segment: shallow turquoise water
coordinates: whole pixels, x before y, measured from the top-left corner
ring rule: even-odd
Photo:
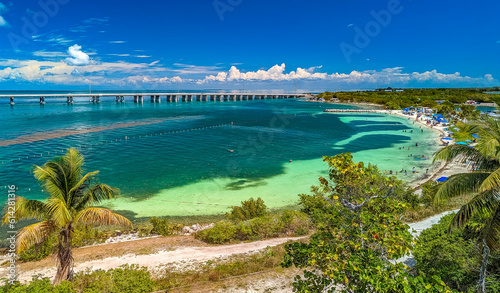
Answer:
[[[377,164],[383,170],[407,170],[409,175],[400,178],[413,179],[419,175],[410,173],[413,167],[422,172],[431,165],[429,160],[415,160],[423,155],[429,157],[437,149],[435,133],[427,129],[422,133],[419,128],[404,118],[379,114],[341,114],[323,113],[324,108],[353,108],[345,105],[330,105],[290,100],[268,100],[262,101],[170,103],[153,104],[113,103],[90,104],[84,103],[69,106],[63,103],[41,105],[20,103],[12,107],[5,105],[0,106],[0,140],[12,139],[20,136],[111,126],[117,123],[138,123],[162,120],[158,123],[107,130],[0,147],[0,186],[15,184],[19,188],[18,195],[34,198],[44,198],[41,188],[30,173],[32,164],[41,164],[70,147],[78,148],[86,158],[87,171],[100,170],[101,181],[121,189],[122,197],[106,204],[132,218],[173,215],[200,215],[226,212],[230,206],[252,197],[262,197],[271,208],[295,204],[299,193],[309,192],[310,186],[317,183],[317,177],[326,173],[326,167],[321,158],[325,155],[333,155],[348,151],[353,153],[356,160]]]

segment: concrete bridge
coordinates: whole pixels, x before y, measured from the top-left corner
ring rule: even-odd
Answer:
[[[20,98],[37,99],[41,105],[46,104],[45,99],[50,97],[57,98],[66,97],[66,102],[73,105],[75,97],[88,97],[90,103],[100,103],[102,97],[114,97],[116,103],[122,103],[126,101],[126,99],[130,99],[135,103],[143,103],[145,98],[150,100],[151,103],[159,103],[163,101],[168,102],[206,102],[243,101],[252,100],[275,99],[294,99],[307,96],[303,94],[274,94],[252,93],[94,93],[92,94],[53,94],[41,95],[31,94],[9,95],[0,95],[0,98],[8,98],[11,106],[15,105],[15,98]]]

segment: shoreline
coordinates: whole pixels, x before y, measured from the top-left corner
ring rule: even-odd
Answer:
[[[437,134],[436,141],[441,150],[444,146],[441,140],[441,135],[445,135],[444,127],[431,127],[425,123],[416,119],[416,115],[409,116],[402,113],[401,110],[391,110],[377,109],[373,109],[369,112],[374,113],[389,115],[393,115],[407,119],[412,121],[433,131]],[[405,180],[409,185],[415,191],[421,188],[421,186],[427,182],[436,178],[444,173],[446,168],[449,164],[443,161],[441,161],[439,166],[433,167],[428,174],[424,173],[423,178],[417,178],[410,180]],[[328,104],[358,105],[362,104],[371,106],[376,104],[362,103],[344,103],[330,102]],[[382,107],[380,104],[376,106]]]

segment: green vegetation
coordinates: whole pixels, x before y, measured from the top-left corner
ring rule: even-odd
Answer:
[[[406,89],[399,91],[395,91],[391,90],[387,91],[383,90],[369,91],[341,92],[324,92],[316,97],[329,101],[337,98],[340,102],[349,103],[357,102],[370,103],[382,105],[388,109],[401,109],[413,106],[421,106],[434,108],[438,106],[435,100],[445,100],[449,102],[440,107],[441,113],[445,113],[450,110],[451,104],[451,111],[455,110],[453,104],[462,104],[469,100],[474,100],[478,102],[500,102],[500,95],[485,93],[491,91],[497,91],[499,88],[492,88],[488,89],[484,88],[476,89],[452,89],[445,88],[443,89]]]
[[[170,290],[178,287],[194,285],[207,282],[217,282],[227,278],[275,269],[279,269],[285,253],[284,245],[267,248],[260,252],[250,255],[239,255],[226,260],[214,261],[208,261],[202,264],[195,269],[180,272],[171,268],[166,268],[152,275],[145,268],[134,265],[125,265],[118,268],[106,271],[100,270],[93,271],[89,270],[75,274],[73,282],[63,281],[58,285],[52,285],[49,279],[35,277],[27,286],[17,283],[13,285],[5,285],[0,287],[0,293],[79,293],[147,293],[160,290]]]
[[[436,155],[435,160],[444,160],[448,162],[457,160],[461,163],[465,163],[474,168],[474,172],[452,175],[439,189],[435,197],[435,201],[441,201],[464,194],[474,195],[472,199],[461,208],[451,223],[451,227],[464,227],[467,223],[476,218],[482,218],[480,232],[476,238],[480,244],[482,257],[477,292],[484,293],[486,289],[487,268],[492,254],[500,251],[499,235],[500,231],[500,203],[498,199],[498,193],[500,189],[500,154],[498,150],[500,146],[500,121],[490,118],[483,118],[482,120],[471,122],[464,129],[467,133],[480,135],[481,139],[474,148],[460,145],[451,145],[440,150]]]
[[[260,197],[256,200],[251,197],[249,200],[241,202],[241,206],[234,206],[231,211],[227,216],[229,220],[234,221],[240,221],[249,220],[258,217],[266,215],[267,208],[263,201]]]
[[[55,158],[41,166],[33,166],[33,172],[35,177],[42,185],[49,195],[46,201],[31,200],[21,197],[17,197],[15,203],[15,211],[9,210],[3,218],[3,225],[21,219],[36,219],[41,221],[23,228],[19,231],[16,240],[17,254],[38,245],[57,234],[56,255],[57,272],[53,283],[58,284],[64,280],[73,278],[73,259],[72,254],[74,227],[78,225],[95,225],[118,224],[131,227],[131,222],[122,216],[114,213],[107,209],[94,207],[103,200],[117,197],[119,190],[98,182],[98,176],[99,170],[84,174],[82,169],[84,160],[80,153],[75,149],[69,149],[64,156]]]
[[[314,219],[320,231],[311,236],[310,243],[294,243],[286,246],[286,253],[283,267],[295,266],[304,269],[304,275],[295,277],[294,289],[299,292],[333,292],[338,285],[343,292],[452,292],[438,276],[427,278],[420,276],[415,277],[410,274],[402,263],[391,263],[390,259],[397,259],[408,254],[412,245],[412,237],[408,230],[408,226],[402,223],[399,219],[404,210],[412,206],[399,197],[397,191],[401,182],[392,177],[384,177],[375,167],[365,167],[363,163],[354,163],[351,154],[347,153],[331,157],[323,157],[329,166],[329,178],[319,178],[320,184],[312,189],[313,197],[302,196],[303,202],[309,204],[304,209],[316,217],[320,208],[328,216]]]
[[[454,214],[441,218],[440,223],[435,225],[431,228],[423,231],[419,237],[416,245],[413,250],[413,254],[416,261],[416,268],[419,273],[424,273],[427,275],[438,275],[449,286],[462,292],[467,292],[474,287],[477,279],[477,270],[479,266],[480,260],[479,256],[475,247],[475,240],[470,238],[466,237],[465,229],[454,229],[450,232],[449,227],[454,216]]]
[[[0,293],[18,293],[37,293],[120,293],[124,292],[131,293],[142,293],[151,292],[155,283],[151,278],[150,274],[145,267],[140,268],[136,265],[125,265],[118,268],[106,271],[101,270],[91,271],[89,270],[76,274],[73,282],[63,281],[58,285],[52,285],[48,278],[34,278],[32,282],[28,285],[23,285],[19,283],[12,285],[5,285],[0,288]]]
[[[224,221],[216,223],[213,228],[201,231],[196,233],[195,237],[205,242],[212,244],[218,244],[229,243],[235,241],[245,241],[250,240],[254,241],[273,237],[292,236],[298,236],[307,235],[310,231],[312,227],[311,223],[307,215],[297,211],[286,211],[276,214],[269,214],[249,220],[237,222]]]
[[[150,219],[150,223],[154,226],[153,227],[149,233],[154,234],[162,235],[163,236],[167,236],[172,235],[174,230],[174,226],[170,224],[169,220],[165,218],[166,219],[159,219],[156,217],[154,217]]]

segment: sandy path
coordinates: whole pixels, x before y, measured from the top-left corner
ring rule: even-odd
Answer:
[[[115,268],[125,264],[137,264],[140,266],[144,266],[151,270],[168,264],[181,267],[190,263],[198,263],[239,254],[251,253],[270,247],[276,246],[291,241],[296,241],[305,237],[288,237],[286,238],[278,238],[255,242],[216,246],[194,247],[177,247],[173,249],[164,250],[151,254],[128,254],[118,257],[108,257],[103,259],[80,262],[75,261],[74,271],[79,272],[91,267],[93,270],[100,269],[107,270]],[[33,275],[40,274],[45,277],[54,278],[56,271],[55,267],[50,268],[36,269],[24,271],[20,271],[18,279],[22,282],[30,281]]]

